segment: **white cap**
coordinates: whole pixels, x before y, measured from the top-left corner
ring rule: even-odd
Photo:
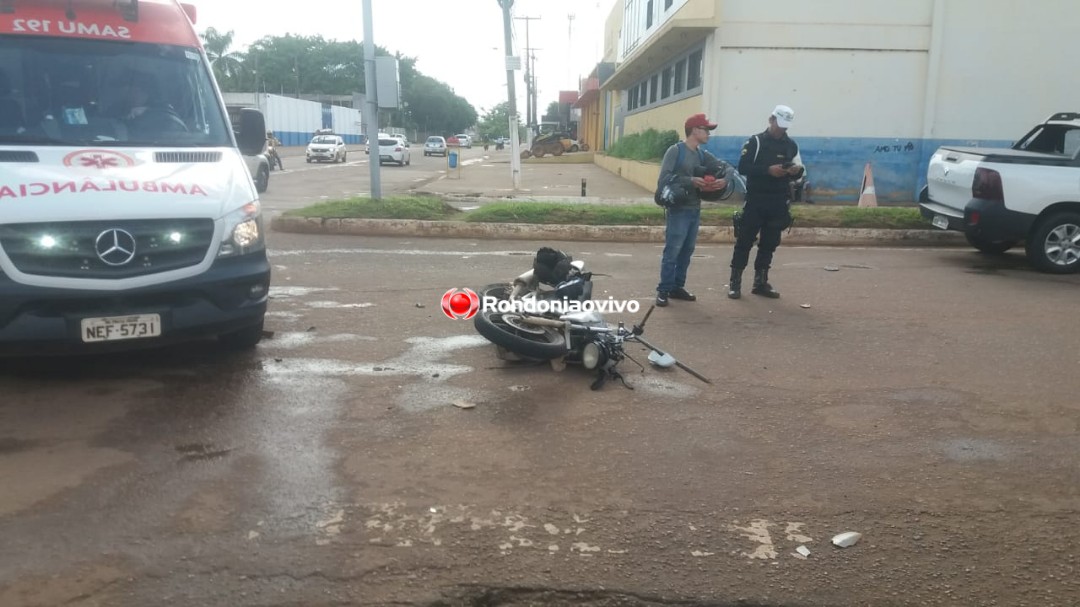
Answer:
[[[789,128],[794,120],[794,111],[789,107],[785,105],[777,105],[774,109],[771,115],[776,118],[777,125],[782,128]]]

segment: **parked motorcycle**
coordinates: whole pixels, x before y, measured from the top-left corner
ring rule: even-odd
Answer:
[[[630,389],[617,366],[628,357],[644,371],[645,367],[626,352],[626,343],[637,343],[650,350],[649,361],[660,367],[677,366],[705,383],[712,383],[709,379],[677,360],[668,352],[650,343],[642,337],[645,325],[654,308],[650,307],[640,325],[635,324],[629,330],[622,321],[614,327],[607,323],[600,312],[584,303],[591,302],[592,289],[591,272],[585,272],[583,261],[575,261],[558,251],[545,247],[538,251],[533,270],[524,273],[509,283],[488,285],[480,290],[480,300],[500,305],[484,305],[474,319],[474,326],[479,333],[498,347],[501,353],[510,353],[526,360],[551,361],[554,368],[561,370],[565,364],[579,365],[598,374],[590,388],[597,391],[610,379],[616,379]]]

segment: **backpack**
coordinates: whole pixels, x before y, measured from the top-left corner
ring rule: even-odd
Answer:
[[[686,147],[681,141],[678,145],[678,153],[673,172],[658,188],[654,194],[654,202],[658,205],[667,209],[682,205],[690,200],[690,193],[687,187],[679,183],[680,176],[677,172],[683,161]],[[700,147],[698,151],[699,158],[704,164],[704,157]]]

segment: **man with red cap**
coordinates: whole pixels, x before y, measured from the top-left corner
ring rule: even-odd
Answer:
[[[697,297],[685,288],[689,264],[695,248],[700,224],[701,202],[701,192],[710,192],[727,189],[729,182],[726,178],[714,178],[717,167],[724,168],[722,163],[703,148],[717,124],[711,123],[703,113],[691,116],[684,123],[685,140],[669,147],[663,158],[658,184],[658,192],[670,184],[678,187],[683,194],[672,204],[665,207],[666,220],[665,243],[661,262],[660,281],[657,288],[656,305],[662,307],[668,305],[670,298],[694,302]]]

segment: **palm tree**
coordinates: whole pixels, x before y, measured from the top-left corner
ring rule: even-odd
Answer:
[[[230,51],[235,33],[231,30],[226,33],[221,33],[211,26],[202,35],[204,48],[213,70],[215,77],[224,90],[224,83],[240,75],[243,57],[242,53]]]

